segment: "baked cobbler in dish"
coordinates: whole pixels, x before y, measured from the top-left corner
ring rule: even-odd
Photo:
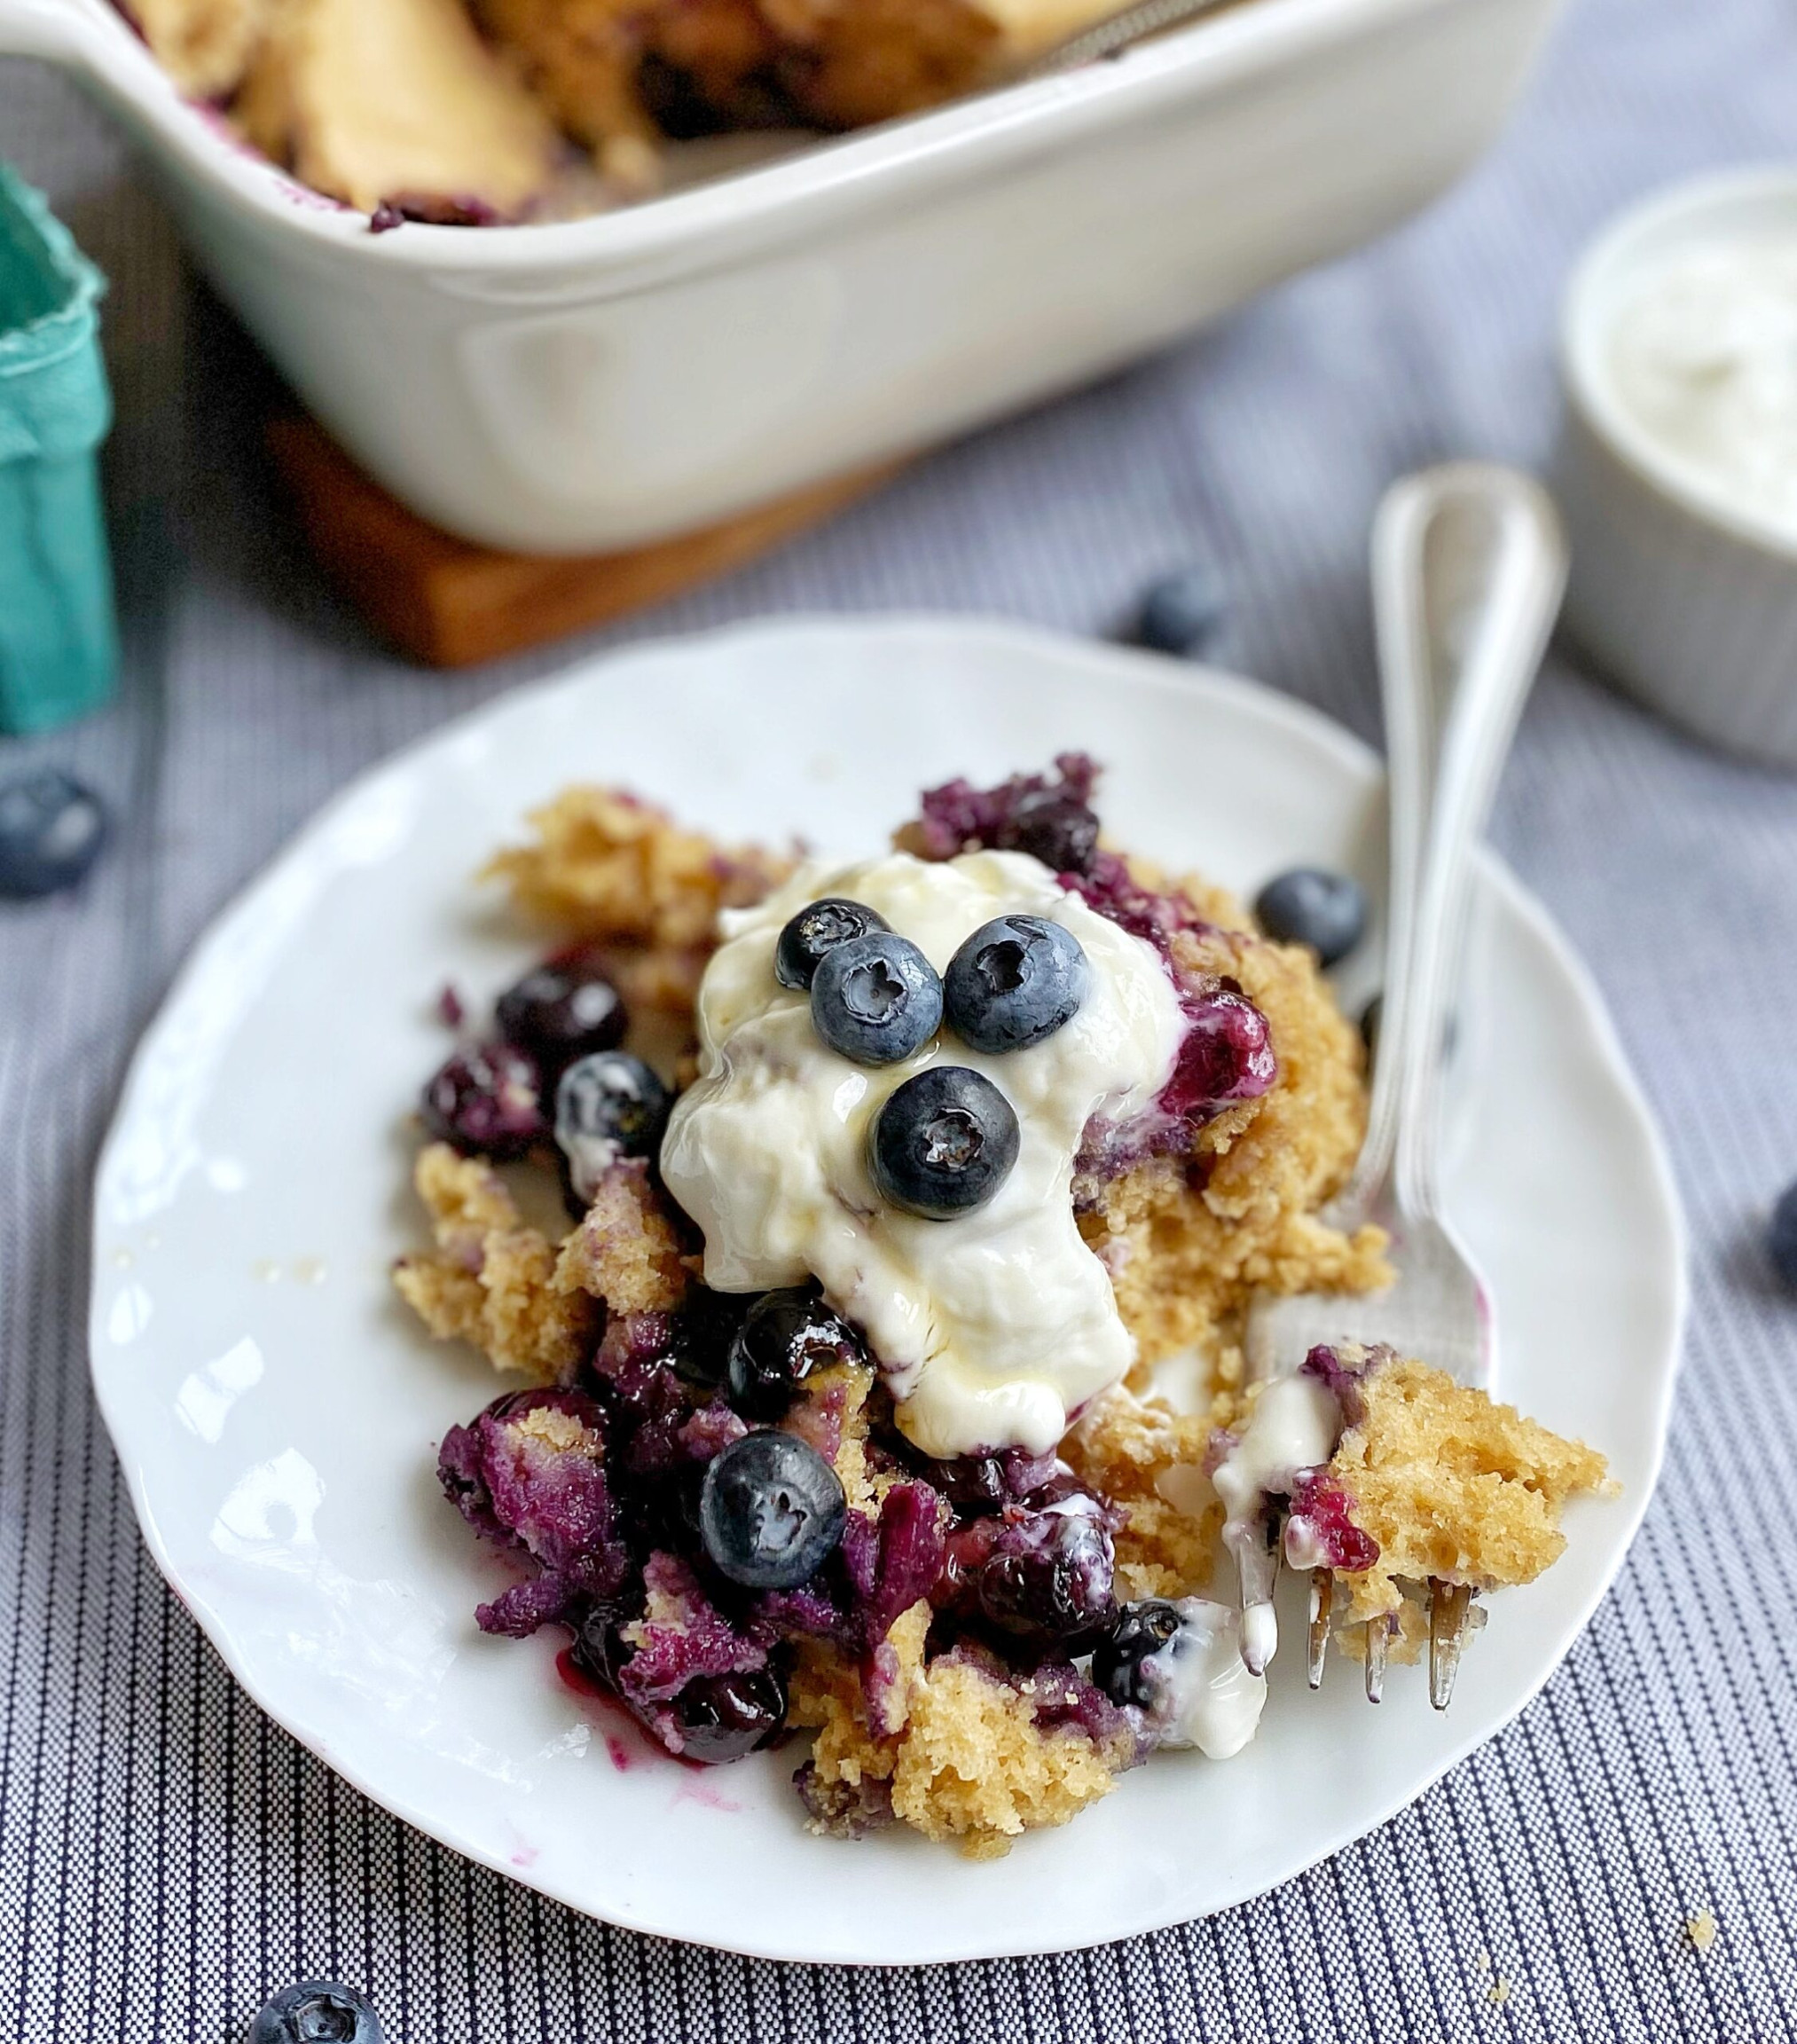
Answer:
[[[1316,1217],[1353,1163],[1363,1130],[1362,1051],[1309,950],[1264,937],[1225,893],[1130,858],[1099,833],[1092,762],[1070,754],[1048,774],[931,790],[889,851],[849,862],[718,845],[628,794],[571,788],[487,872],[557,947],[498,1000],[491,1028],[469,1033],[425,1088],[416,1183],[436,1239],[398,1264],[397,1287],[435,1335],[472,1341],[517,1382],[441,1443],[443,1488],[469,1524],[512,1560],[516,1579],[476,1616],[489,1632],[565,1629],[571,1663],[677,1757],[718,1763],[790,1737],[797,1791],[816,1829],[851,1836],[896,1820],[986,1856],[1029,1828],[1062,1823],[1160,1747],[1228,1757],[1254,1735],[1266,1683],[1243,1659],[1240,1612],[1206,1594],[1229,1530],[1279,1505],[1292,1560],[1332,1569],[1346,1617],[1394,1621],[1401,1658],[1429,1581],[1492,1589],[1532,1579],[1560,1553],[1565,1500],[1605,1484],[1603,1458],[1388,1350],[1317,1348],[1293,1377],[1244,1388],[1239,1335],[1256,1288],[1370,1290],[1391,1275],[1377,1230],[1344,1237]],[[1178,1408],[1155,1388],[1176,1364],[1200,1388]],[[530,1217],[558,1191],[565,1222]]]
[[[562,216],[650,193],[663,182],[671,152],[718,135],[773,135],[784,146],[921,110],[990,83],[1014,65],[1114,10],[1114,0],[127,0],[120,3],[181,90],[221,106],[243,137],[315,189],[391,224],[406,216],[466,225]]]

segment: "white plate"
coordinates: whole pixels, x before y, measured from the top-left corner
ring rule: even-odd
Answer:
[[[786,1751],[704,1774],[663,1761],[557,1682],[552,1642],[485,1639],[470,1615],[501,1576],[436,1493],[435,1443],[496,1390],[484,1363],[423,1339],[388,1293],[387,1264],[420,1230],[406,1191],[406,1110],[444,1045],[430,1006],[446,977],[482,995],[502,986],[529,950],[469,879],[527,807],[576,775],[628,782],[719,834],[868,847],[912,809],[918,787],[957,773],[991,778],[1082,745],[1107,762],[1103,813],[1132,845],[1243,888],[1299,860],[1350,865],[1377,883],[1381,777],[1373,755],[1322,719],[1249,683],[1129,652],[966,620],[784,623],[631,651],[490,705],[362,779],[310,825],[203,941],[140,1050],[98,1174],[91,1340],[96,1386],[155,1558],[251,1695],[354,1784],[455,1850],[618,1924],[773,1957],[887,1964],[1038,1953],[1119,1938],[1227,1907],[1277,1884],[1385,1820],[1517,1713],[1551,1672],[1617,1570],[1655,1480],[1666,1429],[1683,1310],[1681,1222],[1660,1147],[1594,990],[1540,908],[1495,861],[1482,873],[1475,1027],[1460,1060],[1472,1084],[1448,1190],[1499,1297],[1504,1395],[1608,1453],[1624,1497],[1573,1508],[1566,1557],[1537,1584],[1498,1600],[1445,1717],[1430,1712],[1417,1673],[1400,1671],[1374,1711],[1345,1667],[1314,1697],[1287,1649],[1258,1741],[1234,1762],[1163,1756],[1064,1830],[1029,1836],[1004,1861],[974,1864],[906,1834],[835,1844],[802,1829]]]

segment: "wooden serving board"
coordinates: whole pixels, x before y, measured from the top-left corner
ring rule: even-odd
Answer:
[[[704,530],[625,551],[578,557],[538,556],[491,549],[451,536],[407,508],[359,468],[320,426],[304,415],[281,415],[267,422],[267,441],[274,463],[296,502],[300,521],[314,554],[375,631],[413,660],[439,668],[463,667],[547,641],[655,604],[734,570],[827,519],[888,480],[900,464],[890,463],[812,485]]]

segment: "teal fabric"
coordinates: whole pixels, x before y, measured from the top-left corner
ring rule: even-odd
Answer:
[[[0,163],[0,730],[16,734],[45,729],[86,713],[110,697],[115,679],[116,650],[109,562],[95,453],[111,422],[111,399],[98,341],[97,303],[106,283],[50,213],[43,197]]]

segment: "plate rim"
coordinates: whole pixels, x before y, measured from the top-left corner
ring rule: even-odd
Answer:
[[[1581,1022],[1643,1146],[1666,1234],[1667,1345],[1652,1417],[1652,1446],[1644,1480],[1613,1505],[1623,1513],[1612,1561],[1569,1618],[1543,1663],[1499,1722],[1459,1739],[1369,1820],[1349,1819],[1274,1883],[1257,1882],[1193,1915],[1157,1914],[1126,1930],[1109,1929],[1084,1942],[1003,1933],[938,1941],[923,1956],[819,1956],[792,1942],[695,1935],[625,1906],[600,1909],[459,1831],[451,1818],[423,1814],[408,1797],[383,1790],[365,1770],[346,1763],[299,1710],[271,1705],[246,1669],[226,1619],[178,1575],[146,1491],[142,1464],[123,1446],[102,1359],[101,1202],[147,1071],[197,987],[253,914],[265,886],[322,838],[376,783],[491,720],[525,712],[530,704],[578,689],[618,664],[687,659],[718,647],[753,639],[903,637],[929,641],[947,635],[1071,666],[1108,667],[1162,695],[1220,700],[1319,746],[1357,778],[1384,779],[1382,756],[1327,712],[1245,675],[1034,625],[974,613],[874,611],[781,614],[605,649],[457,713],[360,769],[306,817],[208,918],[184,955],[132,1049],[95,1162],[89,1212],[88,1372],[145,1545],[163,1580],[252,1703],[372,1803],[437,1844],[580,1914],[631,1931],[773,1962],[875,1967],[981,1962],[1089,1949],[1219,1914],[1274,1892],[1394,1820],[1471,1755],[1512,1726],[1556,1673],[1621,1573],[1661,1476],[1685,1349],[1691,1294],[1688,1224],[1663,1134],[1594,976],[1550,912],[1487,844],[1476,849],[1479,876],[1531,931],[1576,993]]]

